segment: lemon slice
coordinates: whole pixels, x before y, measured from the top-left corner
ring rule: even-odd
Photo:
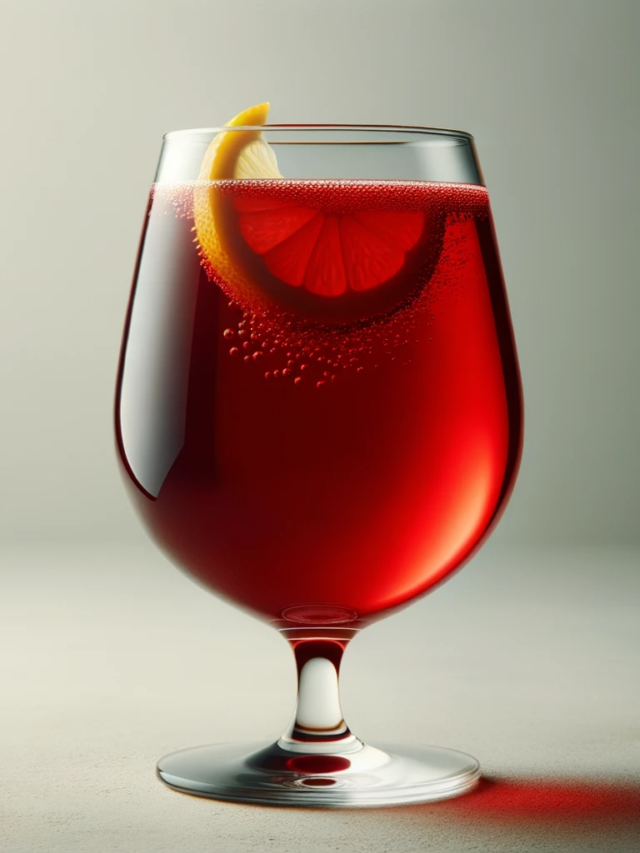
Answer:
[[[221,131],[212,141],[203,159],[199,176],[199,181],[211,181],[225,179],[258,178],[281,178],[277,165],[275,154],[266,141],[262,132],[255,130]],[[249,108],[235,116],[224,127],[253,126],[261,126],[265,124],[270,106],[267,102]]]
[[[203,261],[209,272],[222,277],[234,289],[245,290],[246,280],[238,266],[237,251],[234,251],[235,235],[229,225],[229,201],[211,182],[236,179],[281,178],[275,154],[260,130],[223,130],[214,137],[204,156],[194,194],[194,217],[197,240]],[[268,102],[247,108],[224,125],[231,128],[241,126],[258,127],[265,124],[270,106]]]
[[[194,215],[196,238],[205,272],[233,302],[257,314],[283,312],[299,319],[342,324],[386,313],[418,290],[433,270],[439,254],[443,229],[435,213],[426,209],[399,209],[390,204],[402,190],[382,182],[359,183],[357,197],[346,182],[285,181],[279,171],[276,158],[261,129],[268,117],[268,102],[249,108],[235,117],[213,138],[205,154],[194,190]]]

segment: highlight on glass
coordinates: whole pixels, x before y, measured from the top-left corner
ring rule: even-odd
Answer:
[[[189,748],[160,759],[158,777],[175,790],[225,800],[301,806],[370,806],[430,801],[463,794],[479,781],[478,761],[453,749],[411,744],[364,744],[344,721],[337,691],[342,654],[359,631],[418,599],[463,565],[486,539],[508,501],[518,469],[522,440],[522,395],[511,324],[489,204],[472,136],[460,131],[412,127],[341,125],[267,125],[267,103],[246,110],[222,128],[167,133],[149,200],[124,333],[116,394],[116,433],[119,459],[130,497],[151,538],[181,568],[221,598],[272,625],[292,647],[298,672],[298,703],[291,723],[277,743],[264,744],[216,745]]]

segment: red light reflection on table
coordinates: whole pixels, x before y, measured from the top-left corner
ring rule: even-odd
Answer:
[[[603,780],[557,779],[501,780],[484,779],[472,794],[454,801],[450,801],[445,805],[455,808],[461,818],[475,818],[498,823],[547,823],[560,824],[564,822],[622,823],[634,821],[640,832],[640,781],[636,784]]]

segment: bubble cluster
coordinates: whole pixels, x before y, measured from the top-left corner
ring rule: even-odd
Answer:
[[[417,181],[331,180],[266,179],[258,182],[247,180],[223,180],[215,182],[217,190],[235,199],[264,196],[271,201],[284,201],[289,205],[315,208],[329,214],[346,214],[355,212],[384,211],[408,212],[436,208],[460,216],[476,215],[484,213],[487,207],[487,192],[485,187],[469,184]]]
[[[201,256],[201,262],[211,282],[225,293],[232,313],[221,336],[231,344],[228,356],[238,358],[248,366],[260,364],[264,379],[291,382],[297,386],[319,389],[349,374],[365,377],[385,360],[403,366],[411,365],[410,349],[421,342],[414,331],[427,313],[429,327],[434,325],[439,297],[453,291],[462,298],[464,294],[464,278],[458,272],[469,258],[469,247],[461,223],[488,216],[488,199],[485,187],[421,182],[326,181],[263,180],[216,181],[216,189],[234,198],[263,194],[270,199],[282,199],[293,205],[316,206],[326,212],[343,213],[374,210],[403,211],[428,210],[443,220],[444,239],[436,263],[416,274],[414,286],[383,312],[342,323],[319,322],[309,311],[286,310],[266,300],[250,302],[242,298]],[[174,216],[187,219],[193,216],[193,184],[157,184],[152,191],[151,207],[172,210]]]

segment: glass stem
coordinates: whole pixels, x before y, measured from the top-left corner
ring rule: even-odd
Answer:
[[[357,749],[362,745],[350,731],[343,718],[339,695],[339,670],[343,654],[352,632],[341,632],[339,637],[287,637],[295,655],[298,680],[297,706],[289,729],[279,742],[280,747],[296,752],[307,752],[317,754],[327,754]]]

